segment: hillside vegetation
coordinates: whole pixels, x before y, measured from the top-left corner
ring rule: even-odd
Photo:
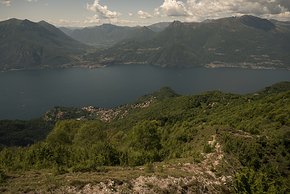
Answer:
[[[276,84],[254,94],[240,95],[225,93],[214,91],[192,96],[181,96],[166,88],[141,98],[136,104],[122,106],[111,110],[93,108],[89,110],[69,109],[59,108],[47,113],[43,120],[57,122],[45,140],[34,144],[28,147],[4,147],[0,153],[0,187],[2,192],[72,192],[99,192],[112,193],[116,192],[179,193],[189,192],[200,193],[290,193],[289,178],[290,152],[289,148],[290,138],[290,82],[285,82]],[[104,119],[104,115],[111,115],[110,119]],[[63,118],[54,115],[68,115]]]

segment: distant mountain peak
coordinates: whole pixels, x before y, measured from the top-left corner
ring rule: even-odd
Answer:
[[[28,25],[35,24],[35,23],[27,19],[21,20],[22,19],[12,18],[4,21],[1,22],[3,23],[15,25]]]
[[[12,18],[5,21],[1,21],[4,22],[20,22],[24,21],[16,18]]]
[[[100,26],[117,26],[110,23],[105,23]]]
[[[144,31],[153,31],[151,29],[146,26],[140,26],[139,28]]]
[[[174,21],[167,27],[172,28],[178,28],[184,25],[183,24],[181,21],[176,20]]]
[[[42,24],[43,24],[52,25],[47,22],[43,20],[42,20],[37,23]]]
[[[161,32],[162,31],[170,25],[170,22],[158,22],[160,23],[153,24],[147,27],[150,29],[155,32]]]
[[[267,31],[269,31],[275,28],[275,25],[270,21],[266,19],[265,19],[250,15],[244,15],[240,17],[239,16],[239,21],[245,25],[251,27]]]
[[[120,27],[109,23],[105,23],[99,26],[100,27],[106,29],[113,29],[117,27]],[[96,27],[97,29],[97,26]]]
[[[46,28],[47,29],[52,30],[53,28],[54,32],[56,30],[60,30],[53,25],[47,22],[42,20],[43,21],[41,21],[36,24],[40,24],[39,25]]]
[[[92,58],[104,64],[123,64],[121,63],[152,64],[167,67],[205,66],[210,68],[227,67],[259,68],[289,68],[289,53],[290,47],[288,43],[290,39],[290,28],[286,24],[279,23],[280,27],[274,25],[271,21],[253,16],[245,15],[247,16],[222,18],[199,23],[174,21],[167,28],[144,40],[123,42],[101,52],[96,52]]]
[[[210,23],[216,20],[212,19],[207,19],[201,22],[204,23]]]
[[[172,25],[178,25],[182,24],[182,22],[177,20],[174,20],[172,23]]]
[[[31,21],[27,19],[23,19],[25,20],[20,20],[22,24],[28,24],[28,25],[32,24],[36,24],[36,23]]]
[[[59,67],[60,66],[79,62],[80,60],[74,58],[75,55],[81,56],[84,52],[87,46],[80,43],[74,40],[52,25],[44,21],[37,23],[27,20],[11,19],[0,23],[0,70],[32,68],[39,68],[51,66]]]

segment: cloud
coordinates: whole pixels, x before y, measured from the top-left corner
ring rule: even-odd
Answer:
[[[152,15],[144,11],[141,10],[137,12],[137,13],[139,17],[139,18],[143,19],[152,18]]]
[[[281,6],[285,7],[289,12],[290,10],[290,1],[288,0],[278,0],[278,2],[279,2]]]
[[[164,0],[161,6],[155,9],[155,15],[160,16],[178,17],[182,17],[186,20],[196,20],[200,21],[202,20],[241,15],[248,14],[265,17],[275,18],[280,17],[288,17],[288,13],[290,10],[290,0],[233,0],[188,0],[184,1],[178,0]]]
[[[1,0],[0,2],[6,6],[11,6],[11,0]]]
[[[288,11],[283,13],[272,15],[274,14],[265,15],[266,18],[270,19],[274,19],[282,21],[289,21],[290,19],[290,11]]]
[[[102,23],[101,22],[101,20],[97,17],[99,16],[95,15],[91,17],[86,17],[85,21],[84,19],[84,24],[87,25],[94,25]]]
[[[5,5],[6,6],[11,6],[11,4],[12,0],[0,0],[0,3]],[[36,2],[39,0],[26,0],[24,1],[31,2]]]
[[[96,16],[99,19],[113,19],[119,17],[121,14],[115,11],[113,11],[109,10],[107,6],[105,5],[101,5],[99,2],[99,0],[95,0],[93,4],[87,4],[87,9],[96,13],[95,17]]]
[[[129,12],[128,14],[131,18],[133,15],[133,13]]]
[[[85,26],[83,21],[77,20],[64,19],[52,20],[48,19],[47,22],[59,27],[79,27],[83,26],[81,27]]]
[[[136,25],[136,21],[123,19],[118,19],[118,20],[111,22],[116,25],[127,26],[135,26]]]
[[[193,17],[206,19],[209,18],[213,18],[229,16],[246,14],[250,14],[259,16],[268,15],[274,15],[284,13],[289,11],[290,5],[289,0],[254,0],[256,1],[248,0],[187,0],[187,6]]]
[[[181,1],[175,0],[164,0],[163,4],[158,8],[155,9],[155,13],[156,15],[167,16],[172,16],[176,17],[183,16],[189,16],[190,14],[186,7],[186,4]]]

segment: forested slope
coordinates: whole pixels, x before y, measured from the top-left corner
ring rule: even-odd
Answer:
[[[1,187],[4,191],[22,191],[19,187],[42,191],[52,190],[56,192],[65,191],[82,191],[86,189],[100,191],[100,185],[104,184],[102,188],[111,188],[120,193],[122,188],[130,192],[144,191],[137,187],[139,183],[150,192],[179,192],[184,191],[208,193],[289,193],[290,129],[290,82],[284,82],[272,86],[253,94],[241,95],[232,94],[215,91],[192,96],[181,96],[166,88],[140,99],[136,104],[123,106],[105,113],[97,109],[90,114],[78,115],[70,120],[63,120],[59,118],[54,128],[44,141],[22,148],[3,148],[0,153]],[[37,170],[39,174],[36,179],[40,179],[40,183],[19,183],[20,179],[17,175],[27,171],[25,180],[31,180]],[[45,188],[41,182],[47,173],[60,183],[49,182]],[[104,119],[103,114],[113,114],[109,119]],[[159,184],[155,179],[165,182]],[[112,187],[110,180],[115,182]],[[178,179],[177,184],[173,182]]]

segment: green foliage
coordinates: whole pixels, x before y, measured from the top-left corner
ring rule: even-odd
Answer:
[[[158,126],[158,122],[156,121],[146,121],[139,123],[134,127],[133,128],[131,134],[129,135],[130,143],[129,147],[140,150],[148,151],[155,150],[159,150],[161,147],[160,143],[160,139],[159,135],[157,131]]]
[[[277,185],[281,179],[276,179],[273,181],[270,176],[265,173],[261,172],[262,171],[257,172],[252,169],[245,168],[238,173],[235,178],[234,186],[236,193],[244,194],[265,193],[287,193],[287,190],[289,191],[289,188],[287,189],[287,183],[284,182],[283,188],[279,185]]]
[[[193,160],[194,162],[199,163],[202,161],[202,155],[201,154],[197,152],[193,152],[192,154]]]
[[[104,124],[99,121],[85,121],[66,120],[56,123],[56,124],[52,132],[48,135],[47,140],[48,142],[53,143],[65,144],[69,145],[76,144],[80,146],[83,145],[90,145],[96,142],[102,142],[106,140],[106,134],[104,130],[103,131],[104,125]]]
[[[152,172],[150,165],[155,162],[163,161],[168,159],[189,158],[196,163],[201,162],[203,158],[201,152],[209,153],[213,151],[213,147],[207,143],[215,135],[225,154],[225,158],[230,158],[227,165],[231,165],[236,174],[235,181],[235,188],[237,193],[274,193],[280,191],[287,193],[289,189],[287,184],[289,179],[290,143],[290,92],[284,84],[278,89],[268,88],[266,92],[244,95],[237,95],[218,92],[210,92],[194,96],[179,96],[165,97],[152,103],[149,107],[140,109],[128,109],[128,113],[125,117],[116,119],[108,123],[103,123],[97,119],[80,121],[66,120],[57,122],[45,141],[37,143],[25,148],[0,148],[0,168],[6,170],[52,169],[56,175],[69,171],[78,172],[99,171],[104,166],[134,166],[145,165],[146,172]]]
[[[0,169],[0,183],[4,182],[7,178],[7,176],[4,171],[5,170]]]
[[[284,193],[289,190],[287,181],[289,178],[289,161],[290,155],[288,143],[289,141],[289,132],[290,128],[280,131],[276,131],[277,138],[268,138],[264,136],[256,138],[241,135],[239,136],[233,136],[225,134],[223,138],[224,142],[224,150],[231,155],[238,159],[241,164],[246,169],[239,171],[235,179],[236,188],[239,193]]]
[[[206,153],[212,153],[214,149],[212,146],[206,143],[204,145],[203,151]]]
[[[158,91],[151,93],[153,94],[143,96],[138,99],[137,102],[144,102],[153,98],[155,99],[162,100],[169,98],[171,98],[179,96],[175,91],[168,87],[164,87],[162,88]]]
[[[56,123],[54,130],[51,132],[47,138],[47,141],[50,142],[62,144],[72,144],[74,140],[74,138],[80,127],[82,123],[82,122],[79,121],[69,120],[68,121],[64,121]]]
[[[147,163],[144,167],[144,171],[147,173],[154,173],[154,165],[151,163]]]
[[[42,119],[34,119],[36,120],[24,121],[16,120],[12,121],[8,120],[4,120],[0,121],[0,145],[9,146],[26,146],[45,139],[48,134],[53,127],[54,126],[50,123],[46,122]]]

